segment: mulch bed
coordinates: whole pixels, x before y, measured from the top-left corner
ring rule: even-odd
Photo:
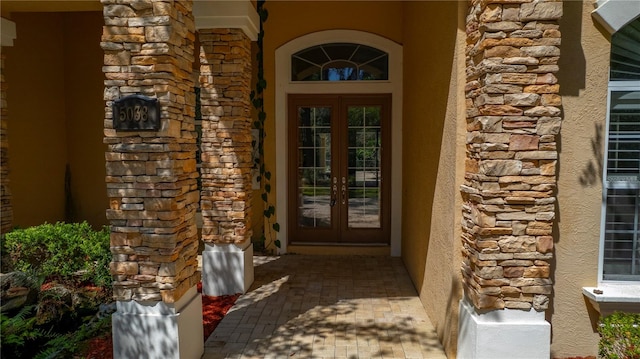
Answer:
[[[204,331],[204,341],[210,336],[219,323],[241,294],[217,296],[202,296],[203,327]],[[94,338],[89,342],[87,352],[80,357],[86,359],[113,359],[113,341],[110,333],[103,336]],[[201,282],[198,286],[198,290],[201,294]]]
[[[204,329],[204,340],[209,337],[230,308],[231,308],[239,296],[239,293],[234,295],[216,296],[217,297],[207,296],[202,296],[203,325]]]

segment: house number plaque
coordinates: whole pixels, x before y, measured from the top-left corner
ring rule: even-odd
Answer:
[[[130,95],[114,101],[112,109],[113,111],[113,125],[115,130],[122,131],[133,131],[156,130],[160,130],[160,106],[159,102],[156,98],[152,98],[141,95]]]

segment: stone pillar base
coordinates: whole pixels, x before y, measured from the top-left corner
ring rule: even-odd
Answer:
[[[195,286],[185,293],[176,303],[153,302],[117,301],[117,311],[112,316],[113,350],[114,358],[131,358],[200,359],[204,353],[204,346],[202,318],[202,298]]]
[[[545,319],[545,312],[538,312],[533,309],[529,311],[514,309],[493,310],[486,313],[478,313],[473,305],[463,298],[460,302],[459,309],[459,321],[457,351],[457,358],[474,359],[510,359],[514,358],[531,359],[550,358],[550,342],[551,326]]]
[[[229,295],[239,293],[245,293],[254,281],[253,252],[253,247],[251,242],[247,241],[243,248],[233,244],[213,244],[205,243],[205,247],[202,253],[202,282],[203,294],[211,296]]]

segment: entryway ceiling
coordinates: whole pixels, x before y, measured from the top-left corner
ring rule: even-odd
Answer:
[[[71,1],[58,1],[54,0],[34,1],[26,1],[22,0],[18,1],[7,0],[3,0],[1,8],[1,16],[8,19],[11,19],[11,12],[65,12],[88,11],[102,11],[103,7],[99,0]]]

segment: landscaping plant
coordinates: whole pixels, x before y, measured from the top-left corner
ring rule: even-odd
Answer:
[[[2,342],[0,346],[0,350],[3,356],[15,358],[28,358],[33,356],[36,352],[33,346],[38,346],[47,341],[55,337],[53,333],[37,326],[35,314],[35,305],[29,305],[24,307],[17,313],[11,316],[0,313],[0,323],[2,338]]]
[[[601,337],[599,344],[599,357],[609,359],[640,359],[640,313],[629,313],[615,312],[601,320],[598,330]]]
[[[87,222],[77,223],[65,223],[59,222],[55,224],[45,224],[24,229],[17,229],[5,235],[4,246],[14,271],[33,271],[49,279],[58,278],[68,280],[80,280],[89,281],[99,287],[110,287],[112,279],[109,270],[109,264],[111,260],[109,231],[106,227],[99,231],[95,231]]]
[[[5,263],[4,269],[11,272],[2,276],[2,311],[0,315],[2,340],[0,350],[3,358],[72,358],[82,349],[87,340],[110,330],[110,315],[98,312],[102,304],[112,300],[109,264],[111,260],[109,230],[105,228],[95,232],[87,222],[79,223],[67,223],[45,224],[24,229],[17,229],[4,235],[2,244]]]

